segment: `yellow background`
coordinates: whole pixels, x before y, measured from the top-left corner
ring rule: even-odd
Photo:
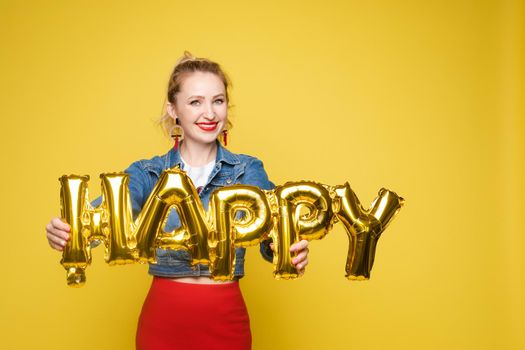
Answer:
[[[136,321],[151,279],[142,265],[107,267],[100,249],[96,249],[84,289],[67,288],[59,254],[48,247],[43,226],[59,212],[59,175],[74,173],[90,175],[92,198],[100,192],[98,174],[122,169],[135,160],[166,152],[171,145],[154,123],[162,111],[168,76],[175,62],[184,50],[219,61],[234,80],[231,150],[261,157],[274,183],[305,179],[336,185],[348,180],[366,207],[383,186],[400,193],[408,202],[380,239],[371,281],[352,283],[343,277],[348,238],[339,224],[324,240],[312,242],[308,273],[298,281],[274,281],[271,265],[261,259],[256,248],[250,248],[242,287],[250,311],[255,349],[516,349],[524,347],[525,297],[524,185],[524,7],[522,1],[234,1],[0,1],[0,99],[2,165],[0,339],[3,349],[133,349]]]

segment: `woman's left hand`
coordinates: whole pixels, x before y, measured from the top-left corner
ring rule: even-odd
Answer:
[[[292,253],[296,252],[298,254],[292,259],[292,263],[298,271],[300,276],[302,276],[308,263],[308,255],[309,251],[308,246],[309,242],[306,240],[302,240],[296,243],[295,243],[290,246],[290,252]],[[273,243],[270,243],[270,248],[274,251],[274,247]]]

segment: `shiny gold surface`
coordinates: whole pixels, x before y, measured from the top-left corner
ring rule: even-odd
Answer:
[[[87,183],[90,177],[74,175],[60,177],[62,218],[71,225],[71,238],[64,250],[61,263],[67,271],[67,283],[72,286],[81,286],[86,281],[85,270],[91,261],[90,243],[94,240],[104,241],[106,262],[112,265],[138,262],[143,263],[156,263],[156,249],[182,249],[188,251],[192,258],[192,264],[208,264],[213,278],[219,281],[232,280],[235,267],[235,248],[256,245],[270,236],[274,243],[274,278],[279,279],[294,279],[300,276],[292,261],[296,254],[290,253],[290,247],[301,240],[321,240],[338,220],[342,222],[349,237],[349,246],[346,265],[346,275],[348,279],[368,279],[373,265],[377,240],[404,203],[404,199],[383,188],[369,210],[365,210],[348,184],[340,186],[330,186],[309,181],[289,182],[270,191],[264,191],[254,186],[234,185],[220,188],[213,192],[210,198],[209,209],[205,211],[193,184],[186,174],[177,167],[163,172],[136,220],[132,221],[132,210],[128,184],[130,175],[123,173],[112,173],[102,174],[102,204],[95,209],[89,203]],[[169,212],[173,207],[178,212],[182,225],[171,233],[163,231]]]
[[[206,213],[195,188],[184,172],[175,168],[163,172],[137,219],[135,236],[137,241],[136,253],[138,261],[155,263],[155,254],[156,248],[171,249],[183,249],[189,251],[192,257],[192,264],[209,263],[209,259],[207,243],[209,233],[211,226],[207,221]],[[176,209],[180,217],[181,227],[171,232],[164,232],[163,228],[169,212],[172,207]]]
[[[288,183],[282,186],[276,186],[275,193],[279,209],[278,215],[277,228],[272,233],[272,237],[276,253],[274,255],[274,276],[278,279],[288,279],[297,278],[299,275],[297,270],[291,262],[295,255],[292,255],[289,250],[292,244],[296,243],[303,239],[309,240],[320,239],[325,236],[330,228],[332,215],[331,200],[328,190],[320,184],[305,181],[298,183]]]
[[[63,250],[61,262],[62,266],[68,271],[67,276],[67,283],[71,286],[82,286],[85,282],[85,277],[84,270],[91,262],[91,254],[89,245],[87,243],[87,234],[91,231],[87,231],[83,228],[92,221],[89,215],[84,209],[87,202],[87,184],[90,177],[84,176],[70,175],[72,176],[63,176],[59,178],[61,185],[60,198],[62,219],[71,226],[70,235],[70,239]]]
[[[208,242],[209,246],[212,251],[212,261],[210,268],[213,278],[217,280],[227,280],[232,279],[235,266],[235,246],[247,247],[258,244],[262,239],[266,238],[271,225],[271,215],[270,208],[265,198],[265,194],[258,187],[243,185],[235,185],[218,189],[212,194],[209,205],[210,217],[215,225],[215,229]],[[238,211],[242,213],[242,218],[236,218]]]
[[[350,187],[348,183],[344,185],[335,187],[333,192],[335,193],[334,201],[336,209],[335,214],[339,220],[343,223],[349,238],[349,247],[346,265],[346,278],[353,280],[360,280],[369,279],[375,256],[377,241],[384,230],[403,205],[404,199],[400,197],[395,193],[385,189],[381,189],[378,196],[374,201],[370,209],[366,210],[362,207],[360,201]]]
[[[128,186],[129,180],[129,175],[124,173],[112,173],[110,174],[103,174],[100,176],[102,183],[102,195],[104,199],[100,208],[94,209],[92,212],[100,211],[101,238],[106,243],[105,258],[110,265],[131,263],[136,262],[131,248],[135,247],[136,243],[134,234],[134,227],[132,217],[132,209]],[[92,235],[96,234],[92,230]]]

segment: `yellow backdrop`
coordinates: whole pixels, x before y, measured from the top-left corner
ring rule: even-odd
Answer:
[[[249,248],[246,276],[241,283],[250,311],[255,349],[514,349],[524,347],[525,252],[523,215],[525,190],[523,90],[524,74],[524,8],[521,1],[238,1],[29,1],[0,0],[0,65],[2,177],[2,225],[0,321],[2,349],[132,349],[137,318],[151,279],[143,265],[108,267],[99,248],[94,251],[94,264],[87,269],[88,284],[80,289],[67,288],[59,254],[48,247],[43,226],[59,212],[59,175],[74,173],[91,175],[91,196],[99,194],[99,173],[121,170],[135,160],[166,152],[171,143],[154,124],[163,107],[167,78],[177,58],[186,50],[221,62],[233,80],[233,123],[231,150],[261,157],[274,183],[305,179],[336,185],[348,180],[366,207],[383,186],[398,192],[408,201],[379,242],[371,281],[352,283],[343,277],[348,238],[339,225],[323,240],[311,242],[310,264],[304,277],[296,281],[274,281],[271,265],[262,260],[256,248]]]

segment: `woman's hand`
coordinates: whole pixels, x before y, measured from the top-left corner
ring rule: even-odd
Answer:
[[[59,217],[54,217],[46,226],[46,230],[48,242],[52,248],[57,250],[62,251],[64,247],[69,239],[70,226],[62,221]]]
[[[298,254],[292,259],[292,263],[298,271],[300,276],[302,276],[308,263],[308,251],[309,253],[308,244],[308,240],[302,240],[298,242],[291,245],[290,250],[293,254],[295,252]],[[270,242],[270,247],[274,252],[274,244]]]

